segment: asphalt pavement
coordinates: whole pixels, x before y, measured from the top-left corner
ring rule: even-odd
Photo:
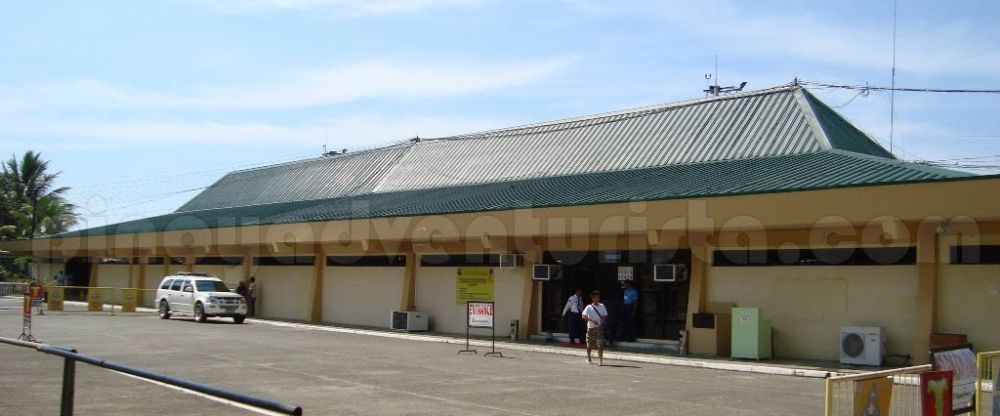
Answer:
[[[255,322],[238,325],[227,319],[214,319],[202,325],[184,317],[164,321],[149,313],[51,312],[34,318],[34,334],[41,342],[76,348],[80,353],[300,406],[306,415],[583,415],[813,415],[822,413],[823,380],[817,379],[607,360],[604,367],[586,364],[580,357],[501,349],[505,357],[483,357],[483,353],[458,355],[459,346]],[[168,414],[172,415],[253,414],[246,411],[84,364],[78,364],[76,415]],[[58,415],[62,370],[61,359],[27,349],[0,345],[0,415]],[[21,301],[0,298],[0,337],[16,337],[21,331]]]

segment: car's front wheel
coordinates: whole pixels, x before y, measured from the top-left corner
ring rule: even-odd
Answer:
[[[236,315],[238,316],[233,316],[233,319],[234,323],[239,324],[245,323],[244,322],[247,316],[243,315]]]
[[[207,317],[204,312],[204,306],[200,303],[196,303],[194,310],[194,318],[196,322],[201,323],[206,322]]]
[[[161,319],[169,319],[171,314],[170,311],[169,306],[166,300],[161,300],[158,307],[158,314]]]

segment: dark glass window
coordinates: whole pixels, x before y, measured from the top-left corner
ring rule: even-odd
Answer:
[[[402,267],[406,266],[406,255],[395,255],[391,256],[326,256],[326,266],[343,266],[366,267]]]
[[[841,266],[888,265],[911,265],[916,263],[916,247],[866,247],[864,248],[802,249],[716,250],[713,254],[713,266]]]
[[[315,256],[270,256],[266,257],[253,257],[253,265],[264,266],[310,266],[315,264]]]
[[[194,264],[199,265],[241,265],[243,262],[243,257],[239,256],[223,256],[219,257],[217,256],[215,257],[201,257],[195,258]]]
[[[1000,245],[962,245],[960,246],[954,246],[950,247],[950,264],[1000,264]]]
[[[420,256],[420,265],[423,267],[498,267],[500,264],[500,254],[478,253],[471,253],[467,254],[443,255],[424,255]],[[523,256],[519,255],[504,255],[513,260],[517,266],[523,266]]]

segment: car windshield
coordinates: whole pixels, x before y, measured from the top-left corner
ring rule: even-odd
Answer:
[[[204,280],[198,280],[196,284],[198,292],[225,292],[230,291],[224,283],[220,281]]]

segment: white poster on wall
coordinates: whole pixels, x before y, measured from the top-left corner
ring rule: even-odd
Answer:
[[[976,361],[976,357],[971,345],[936,349],[931,352],[934,370],[952,370],[954,375],[953,386],[953,399],[952,403],[955,414],[967,412],[972,410],[975,397],[976,385],[978,377],[978,369]]]

